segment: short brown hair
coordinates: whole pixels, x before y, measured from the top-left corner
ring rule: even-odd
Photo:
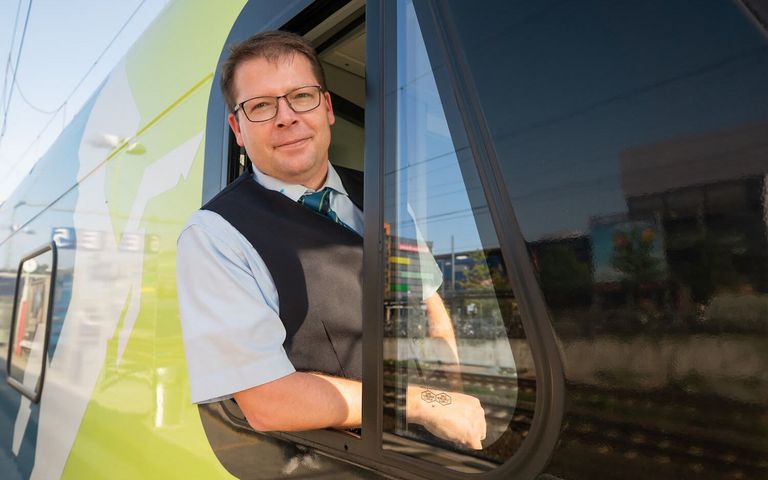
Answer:
[[[264,58],[270,62],[276,62],[281,59],[297,54],[304,55],[309,61],[313,72],[322,88],[326,89],[325,75],[314,48],[307,40],[296,34],[284,31],[269,31],[256,34],[242,42],[231,45],[229,51],[229,56],[222,64],[220,84],[225,101],[230,113],[234,107],[236,101],[234,89],[234,75],[237,67],[245,61],[255,58]]]

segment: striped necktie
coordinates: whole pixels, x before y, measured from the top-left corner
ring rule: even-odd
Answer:
[[[301,204],[313,211],[328,218],[334,222],[343,226],[354,233],[358,234],[354,229],[339,219],[337,214],[330,207],[330,201],[331,193],[333,189],[329,187],[324,187],[323,189],[313,193],[309,193],[302,195],[299,200]]]

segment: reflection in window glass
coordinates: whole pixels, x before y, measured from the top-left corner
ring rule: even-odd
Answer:
[[[10,336],[10,329],[12,317],[14,288],[16,279],[16,269],[6,268],[0,270],[0,358],[6,359],[8,343]],[[7,242],[0,250],[0,255],[2,255],[3,251],[8,248]]]
[[[450,130],[443,108],[457,108],[439,94],[412,4],[401,0],[398,10],[397,156],[385,169],[386,268],[384,369],[385,373],[385,448],[437,462],[464,472],[488,470],[512,456],[522,441],[531,423],[535,393],[534,369],[499,246],[464,133]],[[413,413],[425,409],[444,418],[458,418],[463,405],[475,401],[481,405],[486,426],[484,440],[474,445],[463,443],[437,425]]]
[[[768,358],[764,353],[768,332],[768,50],[763,22],[751,22],[747,15],[766,3],[676,0],[566,2],[550,0],[508,2],[499,0],[479,7],[473,2],[445,2],[490,130],[501,171],[538,276],[567,365],[569,405],[575,414],[563,433],[552,474],[586,479],[590,460],[599,459],[600,465],[642,465],[642,478],[667,479],[686,477],[680,467],[691,464],[690,452],[706,444],[707,452],[732,452],[734,460],[725,466],[716,454],[702,453],[701,469],[713,477],[766,478],[766,469],[751,459],[768,458],[766,377]],[[600,478],[627,478],[625,468],[601,471]],[[672,451],[651,438],[675,438],[676,451]],[[642,450],[633,445],[636,438],[645,438]]]
[[[52,277],[54,258],[53,251],[48,247],[44,252],[23,261],[20,267],[15,306],[15,315],[11,337],[10,366],[9,379],[26,394],[33,398],[39,393],[44,361],[44,351],[48,325]]]

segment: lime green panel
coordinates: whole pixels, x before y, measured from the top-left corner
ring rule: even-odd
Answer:
[[[208,0],[185,0],[172,3],[159,21],[153,24],[131,50],[127,58],[126,68],[130,85],[142,118],[142,127],[202,78],[214,72],[223,47],[232,25],[245,4],[244,0],[229,0],[212,2]]]
[[[165,111],[157,118],[155,123],[134,140],[144,148],[142,154],[130,154],[124,150],[108,161],[105,168],[107,173],[106,192],[116,240],[121,236],[133,204],[146,167],[153,163],[195,135],[203,131],[205,124],[205,117],[212,77],[208,76],[197,83],[196,87],[186,92],[171,109]],[[199,202],[194,205],[199,208]],[[197,187],[201,188],[202,182]]]
[[[139,313],[119,365],[117,361],[118,336],[127,313],[124,309],[114,338],[110,341],[107,356],[63,473],[63,478],[78,479],[89,478],[233,478],[218,462],[206,438],[196,406],[191,403],[176,294],[175,269],[176,239],[187,217],[200,206],[201,198],[204,145],[201,141],[188,175],[168,191],[149,200],[139,224],[146,234],[141,290],[127,293],[126,306],[133,296],[141,295]],[[203,133],[215,65],[230,28],[245,1],[208,2],[203,0],[186,0],[172,4],[134,47],[125,62],[133,99],[140,113],[139,133],[130,143],[138,142],[141,148],[131,153],[119,149],[106,164],[106,193],[116,239],[122,235],[146,168],[182,144]]]
[[[189,176],[171,190],[155,198],[148,204],[142,225],[147,234],[148,241],[145,249],[140,311],[121,362],[116,365],[117,333],[109,343],[106,361],[86,412],[63,475],[67,479],[100,478],[207,478],[232,478],[220,464],[209,446],[196,407],[191,402],[178,311],[175,283],[175,241],[186,218],[199,205],[204,145],[200,145]],[[129,292],[126,304],[139,292]],[[125,308],[116,331],[122,327]],[[143,138],[149,147],[155,144]]]
[[[126,70],[131,91],[126,93],[132,96],[140,114],[139,134],[153,130],[155,122],[162,121],[171,108],[177,115],[172,128],[164,128],[165,141],[153,152],[142,155],[121,156],[122,161],[117,162],[117,156],[108,163],[108,177],[107,194],[110,212],[115,222],[117,239],[121,235],[126,215],[133,200],[145,167],[204,127],[210,90],[218,60],[229,32],[245,2],[241,0],[214,2],[203,0],[174,1],[156,22],[152,25],[132,48],[126,58]]]

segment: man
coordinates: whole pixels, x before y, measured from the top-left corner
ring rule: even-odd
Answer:
[[[245,174],[190,218],[178,239],[178,284],[180,305],[193,402],[204,403],[234,397],[253,428],[260,431],[298,431],[325,428],[359,428],[361,421],[362,242],[361,175],[329,165],[328,153],[334,116],[322,69],[313,48],[299,36],[283,32],[265,32],[234,46],[222,69],[222,90],[230,111],[228,120],[238,144],[244,147],[254,166],[253,176]],[[471,448],[481,448],[480,441],[486,435],[483,410],[476,398],[454,392],[452,404],[440,409],[420,401],[421,387],[408,387],[407,422],[422,424],[433,434]],[[431,310],[430,333],[444,338],[455,358],[456,348],[452,328],[437,294],[425,301]]]

